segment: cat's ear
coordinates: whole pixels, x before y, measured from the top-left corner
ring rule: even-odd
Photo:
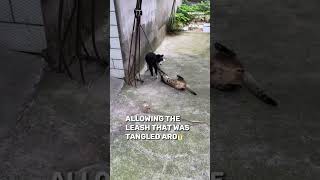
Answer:
[[[184,80],[184,78],[179,75],[177,75],[178,80]]]
[[[159,54],[157,54],[156,57],[159,58],[162,56]]]
[[[164,57],[164,55],[160,55],[160,57]]]
[[[226,54],[227,55],[232,57],[236,56],[236,53],[230,49],[223,45],[217,42],[214,44],[216,50]]]

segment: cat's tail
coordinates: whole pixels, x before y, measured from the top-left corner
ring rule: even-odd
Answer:
[[[197,95],[197,93],[193,91],[193,90],[188,87],[186,87],[186,91],[187,90],[194,95]]]
[[[250,73],[246,72],[244,72],[244,75],[243,80],[244,84],[248,89],[251,93],[252,93],[258,98],[267,104],[274,106],[277,106],[278,104],[276,100],[275,100],[269,95],[265,92],[265,90],[260,87],[260,86]]]

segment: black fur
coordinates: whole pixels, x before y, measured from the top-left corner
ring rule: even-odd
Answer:
[[[184,78],[179,75],[177,75],[178,80],[184,80]]]
[[[153,70],[154,70],[156,75],[158,74],[158,70],[160,70],[158,66],[160,65],[158,64],[164,60],[163,57],[165,55],[156,54],[152,52],[149,52],[145,57],[145,59],[151,74],[152,77],[153,75]]]
[[[233,51],[229,49],[223,45],[217,42],[214,44],[216,50],[222,53],[223,53],[228,56],[232,57],[236,56],[236,53]]]

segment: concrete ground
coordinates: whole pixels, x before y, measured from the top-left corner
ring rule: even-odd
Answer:
[[[113,77],[110,77],[110,101],[111,101],[115,100],[113,99],[116,98],[118,94],[121,90],[124,85],[124,80],[122,79],[117,78]]]
[[[107,126],[109,118],[109,111],[107,98],[109,94],[108,77],[103,69],[93,64],[89,64],[86,69],[86,75],[88,84],[84,85],[75,80],[71,80],[64,74],[59,74],[44,70],[44,63],[42,59],[34,56],[10,52],[2,49],[0,55],[1,59],[0,74],[0,89],[1,93],[0,110],[0,139],[0,180],[15,176],[20,179],[30,179],[35,180],[52,179],[53,172],[80,172],[87,171],[93,175],[93,172],[101,171],[105,171],[108,165],[106,162],[108,158],[109,152],[106,142],[108,142],[108,131]],[[78,66],[75,66],[73,72],[78,71]],[[74,75],[79,78],[79,73]]]
[[[0,90],[1,94],[0,113],[1,117],[0,126],[0,138],[7,137],[9,129],[15,125],[15,121],[19,119],[19,114],[23,112],[28,103],[34,94],[37,83],[39,83],[45,64],[43,60],[39,57],[31,56],[26,56],[25,54],[19,53],[14,52],[7,49],[0,48]]]
[[[320,104],[320,69],[320,25],[318,21],[320,14],[318,9],[320,2],[316,0],[306,1],[279,1],[267,0],[257,1],[221,0],[214,3],[214,10],[213,41],[219,41],[236,51],[244,65],[255,77],[280,103],[279,107],[271,107],[262,103],[244,89],[237,92],[228,93],[215,90],[210,91],[213,98],[211,102],[213,106],[212,111],[214,122],[214,141],[212,145],[213,151],[213,170],[225,172],[227,180],[288,180],[314,180],[320,178],[320,114],[319,110]]]
[[[167,60],[160,67],[172,77],[174,77],[178,74],[184,77],[192,89],[199,94],[195,96],[187,92],[178,91],[162,83],[160,79],[156,80],[152,79],[149,71],[142,75],[143,84],[138,83],[137,88],[125,86],[118,95],[111,103],[111,179],[118,180],[165,179],[186,179],[209,180],[209,162],[210,106],[209,61],[209,43],[210,37],[208,33],[184,33],[179,35],[166,37],[159,48],[157,49],[157,53],[164,54]],[[172,141],[158,140],[154,141],[132,140],[127,140],[125,135],[125,119],[126,115],[143,115],[142,108],[143,103],[148,103],[151,108],[150,115],[181,115],[183,120],[181,124],[191,124],[191,131],[183,133],[185,138],[181,141]]]

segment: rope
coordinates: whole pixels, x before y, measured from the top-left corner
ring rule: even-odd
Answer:
[[[60,0],[59,2],[58,23],[58,32],[59,44],[60,48],[61,48],[62,44],[62,22],[63,16],[64,4],[64,0]],[[61,73],[62,70],[62,58],[59,58],[59,61],[58,68]],[[61,49],[60,49],[60,51],[63,50]]]
[[[138,51],[139,53],[138,57],[141,57],[141,48],[140,50],[141,46],[141,33],[139,30],[139,39],[138,37],[139,41],[139,47],[138,45],[139,49]],[[140,75],[138,77],[140,78],[138,78],[141,82],[140,70],[139,71],[138,75]],[[141,64],[140,66],[140,59],[139,61],[139,67],[138,65],[139,69],[140,69]],[[141,23],[140,26],[141,28]]]
[[[140,27],[144,33],[145,36],[147,40],[149,46],[152,51],[153,53],[154,51],[151,44],[149,39],[148,38],[148,37],[145,31],[141,25],[140,26]]]
[[[139,50],[138,54],[140,59],[140,43],[141,38],[140,33],[140,27],[142,12],[141,8],[142,2],[142,0],[137,0],[137,2],[136,7],[134,11],[134,16],[135,14],[134,20],[131,38],[129,54],[128,66],[128,82],[126,82],[130,85],[132,85],[136,86],[136,69],[137,51],[137,46]],[[133,61],[131,64],[131,60],[132,50],[133,38],[135,38],[134,41],[135,46],[134,47]],[[133,80],[134,82],[132,83],[132,77],[133,75]],[[139,61],[139,69],[140,67],[140,60]],[[140,76],[140,71],[139,73],[139,78]],[[129,66],[132,64],[132,67]],[[132,75],[132,71],[133,69],[133,73]],[[135,33],[135,37],[134,35]],[[138,46],[139,44],[139,48]]]
[[[92,30],[91,36],[93,47],[96,57],[100,62],[101,60],[101,58],[97,49],[96,44],[95,29],[95,14],[94,14],[96,10],[96,5],[95,1],[97,0],[90,0],[92,1],[91,6],[92,6],[91,9],[92,7],[91,12],[92,10],[91,15],[91,32]]]
[[[136,80],[143,82],[141,79],[140,70],[138,74],[139,79],[136,79],[136,68],[137,52],[137,48],[138,50],[138,58],[142,57],[141,56],[141,34],[140,30],[142,30],[145,37],[147,41],[148,45],[152,52],[154,52],[154,50],[148,37],[146,32],[142,26],[141,23],[142,9],[141,11],[142,0],[137,0],[137,2],[136,7],[134,11],[134,16],[135,14],[133,25],[129,51],[128,68],[127,75],[128,73],[127,83],[136,87]],[[158,68],[161,73],[166,75],[165,71],[164,73],[158,66]],[[174,10],[176,0],[174,0],[172,9],[173,8]],[[140,60],[139,58],[138,65],[140,69]],[[133,50],[133,58],[131,58],[132,52]],[[133,76],[133,83],[131,78]],[[133,47],[133,42],[134,44],[134,50]],[[133,59],[133,62],[130,61]],[[132,67],[129,66],[132,64]]]
[[[82,39],[81,36],[80,28],[81,26],[80,27],[81,14],[80,12],[82,8],[81,0],[77,0],[77,11],[76,28],[76,58],[78,58],[79,62],[79,65],[81,77],[83,83],[85,83],[84,70],[82,59],[80,57],[80,49],[81,51],[80,46],[81,44],[79,43],[81,42],[80,39]]]
[[[173,3],[171,11],[170,19],[171,17],[171,23],[173,24],[175,20],[174,15],[175,17],[175,12],[176,0],[174,0]]]
[[[129,56],[128,65],[130,68],[131,60],[130,62],[131,59],[131,55],[132,47],[134,32],[133,34],[134,30],[136,21],[136,18],[134,18],[133,26],[132,31],[131,40],[130,45]],[[128,74],[127,72],[128,76],[128,82],[126,83],[131,84],[130,77],[130,69],[128,69]]]
[[[171,32],[175,30],[170,28],[174,28],[173,25],[174,27],[175,19],[175,12],[176,0],[173,1],[173,2],[171,11],[169,19],[169,24],[167,28],[167,31],[168,29],[170,33]]]

